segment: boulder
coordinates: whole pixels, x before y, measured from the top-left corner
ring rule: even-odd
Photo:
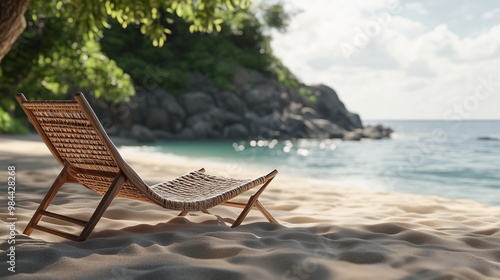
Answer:
[[[224,129],[224,133],[223,134],[224,138],[232,139],[237,140],[249,139],[250,133],[249,135],[249,131],[243,124],[239,123],[238,124],[234,124],[229,126]]]
[[[499,141],[500,139],[498,138],[486,136],[481,136],[483,137],[477,137],[477,140],[484,141]]]
[[[286,138],[309,138],[307,134],[308,127],[307,126],[305,122],[305,118],[300,115],[296,114],[289,114],[282,118],[282,122],[283,124],[280,130],[282,132],[281,137]]]
[[[180,101],[188,115],[190,116],[204,112],[208,111],[212,107],[214,106],[214,102],[213,98],[209,95],[201,92],[190,92],[180,96]]]
[[[240,122],[241,122],[243,118],[230,112],[225,111],[222,109],[216,107],[212,107],[209,111],[195,115],[191,116],[186,121],[186,126],[191,127],[196,123],[203,121],[210,122],[213,128],[217,130],[222,130],[225,126]]]
[[[364,128],[362,134],[364,138],[375,139],[382,139],[383,137],[379,128],[372,126],[368,126]]]
[[[352,127],[357,129],[359,128],[363,128],[362,122],[360,116],[357,114],[349,112],[347,112],[346,115],[350,122]]]
[[[358,140],[362,137],[374,139],[387,138],[392,133],[391,129],[379,125],[363,128],[359,115],[348,111],[333,89],[325,85],[309,86],[302,84],[293,88],[286,88],[275,79],[257,71],[236,67],[230,91],[218,89],[213,81],[199,73],[190,73],[189,91],[177,98],[161,87],[155,88],[148,92],[139,92],[127,103],[109,104],[102,99],[90,100],[109,134],[131,137],[141,141],[152,141],[156,139],[203,139],[221,138],[248,139],[252,137],[260,139],[278,138],[282,139],[299,138],[342,138],[348,140]]]
[[[308,133],[309,137],[314,138],[326,139],[331,138],[343,138],[346,131],[337,125],[328,120],[324,119],[311,119],[306,121],[309,130]]]
[[[236,90],[236,94],[242,95],[248,90],[256,85],[261,84],[268,82],[270,79],[266,77],[261,73],[257,71],[251,69],[247,69],[242,67],[235,67],[233,74],[233,85]]]
[[[181,131],[183,127],[184,127],[182,122],[180,121],[171,121],[171,131],[175,133],[177,133]]]
[[[201,120],[191,125],[193,126],[190,126],[193,132],[197,139],[201,139],[212,138],[210,137],[214,134],[212,131],[212,123],[208,121],[202,120]]]
[[[323,85],[308,87],[313,90],[313,94],[316,98],[316,101],[314,107],[320,116],[331,121],[335,123],[341,127],[347,130],[351,130],[362,127],[361,121],[358,115],[348,112],[346,108],[336,93],[333,89],[327,86]]]
[[[156,138],[153,132],[148,128],[144,126],[136,124],[134,124],[131,128],[130,133],[130,137],[140,142],[151,142],[155,141]]]
[[[188,74],[190,82],[190,91],[197,92],[202,92],[213,95],[213,94],[218,92],[218,89],[214,81],[202,74],[197,72],[193,72]]]
[[[161,108],[162,108],[166,109],[168,113],[175,121],[182,120],[186,117],[186,113],[184,109],[179,104],[174,96],[170,94],[165,91],[163,95],[162,94]]]
[[[333,89],[325,85],[312,86],[313,93],[316,98],[316,108],[319,113],[325,116],[331,116],[339,113],[339,112],[343,113],[347,111],[343,103],[341,102],[336,93]]]
[[[272,139],[276,137],[280,133],[278,133],[281,129],[283,125],[283,122],[279,114],[270,114],[265,116],[252,119],[249,124],[249,128],[251,137],[254,137],[260,139]]]
[[[344,134],[342,139],[345,141],[357,141],[361,140],[361,139],[363,135],[360,133],[358,133],[353,131],[349,131]]]
[[[393,132],[392,129],[384,127],[381,125],[377,125],[375,126],[369,126],[365,127],[362,131],[363,137],[371,139],[376,139],[389,138],[392,132]]]
[[[169,125],[169,120],[167,111],[163,109],[157,108],[153,108],[149,111],[149,115],[146,121],[146,126],[151,129],[167,129]]]
[[[300,110],[300,115],[307,119],[319,119],[319,115],[318,115],[317,111],[310,107],[302,107]]]
[[[156,138],[157,139],[167,140],[171,140],[174,139],[174,135],[171,133],[161,130],[152,130],[152,132]]]
[[[191,128],[187,127],[180,131],[175,137],[176,139],[181,140],[192,140],[196,139],[196,138],[195,134]]]
[[[234,93],[226,91],[223,91],[216,95],[217,102],[220,107],[228,111],[238,115],[244,115],[247,109],[246,103],[241,99]]]
[[[276,91],[274,85],[270,84],[263,84],[255,87],[248,91],[244,95],[244,99],[246,102],[248,107],[256,113],[261,116],[267,115],[274,112],[281,112],[283,108],[281,104],[280,95],[278,91]]]

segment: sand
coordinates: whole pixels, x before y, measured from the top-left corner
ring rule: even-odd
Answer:
[[[6,260],[10,252],[8,216],[6,202],[1,205],[1,252],[0,275],[10,279],[300,279],[500,279],[500,207],[488,206],[471,201],[387,192],[372,192],[351,187],[334,185],[328,182],[296,177],[292,174],[280,173],[260,199],[279,221],[279,225],[269,223],[259,212],[253,211],[240,227],[231,230],[230,225],[238,213],[236,208],[217,207],[212,210],[212,214],[192,213],[184,217],[177,217],[177,212],[151,204],[131,200],[115,199],[86,242],[72,242],[36,230],[30,237],[21,233],[61,168],[36,135],[12,137],[0,136],[0,178],[2,185],[6,186],[8,165],[16,165],[16,213],[15,273],[8,270],[11,266]],[[202,160],[134,154],[124,149],[123,156],[148,183],[158,183],[202,167],[210,173],[246,178],[257,177],[271,170],[241,165],[216,164]],[[62,188],[50,210],[86,220],[99,200],[99,196],[75,183]],[[44,219],[65,231],[77,232],[79,227],[48,219]],[[8,190],[4,186],[2,197],[4,202]]]

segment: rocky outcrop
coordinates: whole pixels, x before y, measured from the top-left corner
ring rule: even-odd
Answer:
[[[363,128],[358,128],[352,131],[347,132],[343,135],[342,139],[346,141],[358,141],[362,139],[363,138],[374,139],[376,140],[385,138],[389,138],[391,134],[394,131],[390,128],[384,127],[381,125],[377,125],[375,126],[367,126]]]
[[[483,137],[477,137],[477,140],[484,141],[500,141],[500,139],[498,138],[486,136],[481,136]]]
[[[111,105],[101,100],[90,100],[108,133],[136,139],[140,141],[153,141],[157,139],[189,139],[245,139],[338,138],[346,140],[359,140],[363,138],[379,139],[389,137],[392,130],[379,126],[369,126],[364,128],[359,116],[348,111],[333,89],[324,85],[311,86],[303,85],[293,89],[286,88],[277,81],[253,70],[239,68],[235,71],[231,87],[235,90],[219,90],[213,82],[196,73],[192,75],[190,90],[176,97],[164,89],[158,88],[134,98],[130,102]]]

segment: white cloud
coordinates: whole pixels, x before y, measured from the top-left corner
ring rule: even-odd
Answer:
[[[500,8],[496,8],[492,10],[487,11],[481,16],[485,19],[491,19],[496,17],[500,17]]]
[[[391,24],[391,28],[392,28],[410,36],[414,34],[418,34],[424,32],[426,28],[422,22],[406,18],[402,16],[393,16]]]
[[[420,2],[412,2],[404,4],[404,8],[405,10],[409,10],[421,15],[425,15],[429,14],[428,12]]]
[[[429,0],[404,4],[397,14],[389,14],[388,1],[338,1],[317,0],[289,2],[305,11],[293,18],[288,34],[273,33],[272,45],[276,53],[291,70],[306,83],[324,83],[334,88],[350,110],[360,113],[364,119],[383,118],[441,118],[445,111],[474,92],[480,77],[486,77],[495,72],[500,64],[500,25],[473,20],[463,29],[460,21],[455,20],[458,14],[464,18],[468,15],[480,17],[492,9],[477,3],[438,5]],[[500,84],[496,93],[491,95],[487,101],[480,104],[480,109],[470,113],[471,118],[500,118],[500,112],[492,103],[500,104]],[[366,33],[369,29],[377,31],[373,26],[384,13],[391,16],[390,21],[376,32]],[[351,45],[354,51],[348,58],[341,46]],[[442,11],[448,9],[450,16],[443,16]],[[359,39],[364,36],[367,42],[361,44]]]
[[[418,60],[409,65],[410,66],[406,69],[406,73],[410,76],[433,77],[435,76],[435,72],[431,69],[428,62],[424,60]]]
[[[500,24],[491,28],[487,31],[476,37],[472,38],[468,37],[456,42],[456,44],[461,44],[456,46],[458,53],[458,59],[471,62],[483,60],[490,60],[500,49]]]

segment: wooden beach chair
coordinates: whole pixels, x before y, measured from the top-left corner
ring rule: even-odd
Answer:
[[[209,175],[204,173],[204,168],[165,182],[149,186],[141,178],[122,158],[117,149],[109,138],[83,94],[76,93],[73,100],[28,101],[23,94],[17,94],[16,98],[54,157],[62,164],[63,168],[26,227],[24,234],[30,235],[34,229],[40,230],[75,241],[86,240],[111,202],[116,197],[128,198],[156,204],[168,209],[181,211],[179,216],[184,216],[190,211],[202,211],[209,214],[208,209],[218,205],[244,208],[231,227],[239,226],[251,209],[258,209],[271,223],[278,223],[257,199],[277,174],[277,170],[256,179],[248,180]],[[102,195],[102,199],[88,221],[82,220],[51,212],[46,210],[57,193],[64,183],[78,183]],[[84,230],[78,235],[70,234],[38,224],[43,215],[82,226]],[[249,198],[247,204],[228,201],[240,194],[259,185],[263,185]]]

